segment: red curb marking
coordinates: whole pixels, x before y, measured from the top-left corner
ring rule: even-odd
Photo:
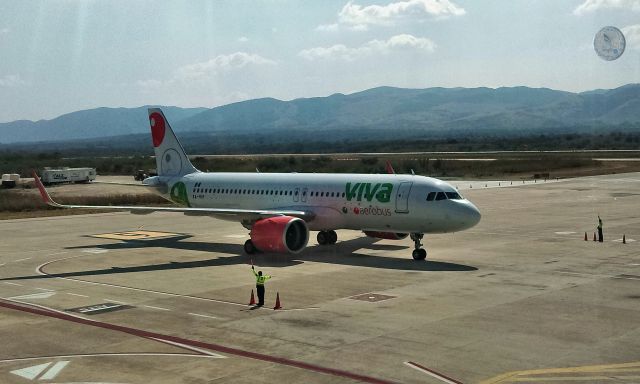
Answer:
[[[113,324],[75,317],[64,314],[26,306],[13,304],[0,299],[0,307],[4,307],[10,309],[59,319],[100,328],[112,330],[146,338],[155,338],[184,344],[229,354],[284,365],[290,366],[302,369],[351,379],[372,384],[396,384],[394,382],[332,368],[321,366],[289,359],[252,352],[217,344],[209,343],[176,337]]]

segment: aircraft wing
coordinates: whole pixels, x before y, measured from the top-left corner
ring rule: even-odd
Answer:
[[[37,174],[33,172],[34,180],[44,202],[48,205],[58,208],[76,208],[106,210],[117,211],[128,211],[135,214],[146,214],[154,212],[180,212],[186,215],[199,216],[216,216],[225,219],[230,219],[242,221],[246,220],[253,221],[268,217],[281,216],[287,216],[298,217],[306,221],[312,220],[315,216],[313,212],[297,210],[259,210],[241,209],[219,208],[201,208],[179,207],[119,206],[72,205],[58,203],[53,200],[48,193]]]

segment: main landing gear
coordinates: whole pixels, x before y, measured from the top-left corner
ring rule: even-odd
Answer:
[[[412,256],[414,260],[423,260],[425,259],[427,255],[427,251],[423,248],[422,249],[423,243],[422,245],[421,241],[424,235],[421,233],[412,233],[411,232],[410,237],[414,242],[414,246],[415,248],[412,253]]]
[[[335,231],[331,230],[329,231],[320,231],[317,236],[317,240],[318,244],[323,245],[335,244],[337,241],[337,234]]]

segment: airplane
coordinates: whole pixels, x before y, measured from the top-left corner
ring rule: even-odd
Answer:
[[[241,223],[249,232],[250,239],[245,242],[244,250],[248,255],[258,252],[297,253],[305,249],[309,240],[309,231],[318,231],[317,241],[321,246],[337,243],[336,229],[362,230],[369,237],[400,240],[409,236],[414,243],[413,260],[425,260],[427,253],[421,242],[424,235],[455,232],[474,227],[480,220],[481,214],[474,204],[460,195],[453,186],[439,179],[415,175],[395,174],[276,173],[201,172],[193,166],[160,108],[149,108],[148,113],[158,175],[144,179],[142,184],[180,207],[95,206],[59,204],[52,200],[35,171],[34,178],[44,203],[59,208],[88,208],[144,214],[154,212],[180,212],[186,215],[209,216]]]

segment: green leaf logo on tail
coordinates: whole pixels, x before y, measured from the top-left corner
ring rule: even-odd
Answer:
[[[190,203],[189,203],[187,191],[186,187],[183,182],[176,182],[172,187],[170,193],[171,200],[179,204],[184,205],[190,207]]]

